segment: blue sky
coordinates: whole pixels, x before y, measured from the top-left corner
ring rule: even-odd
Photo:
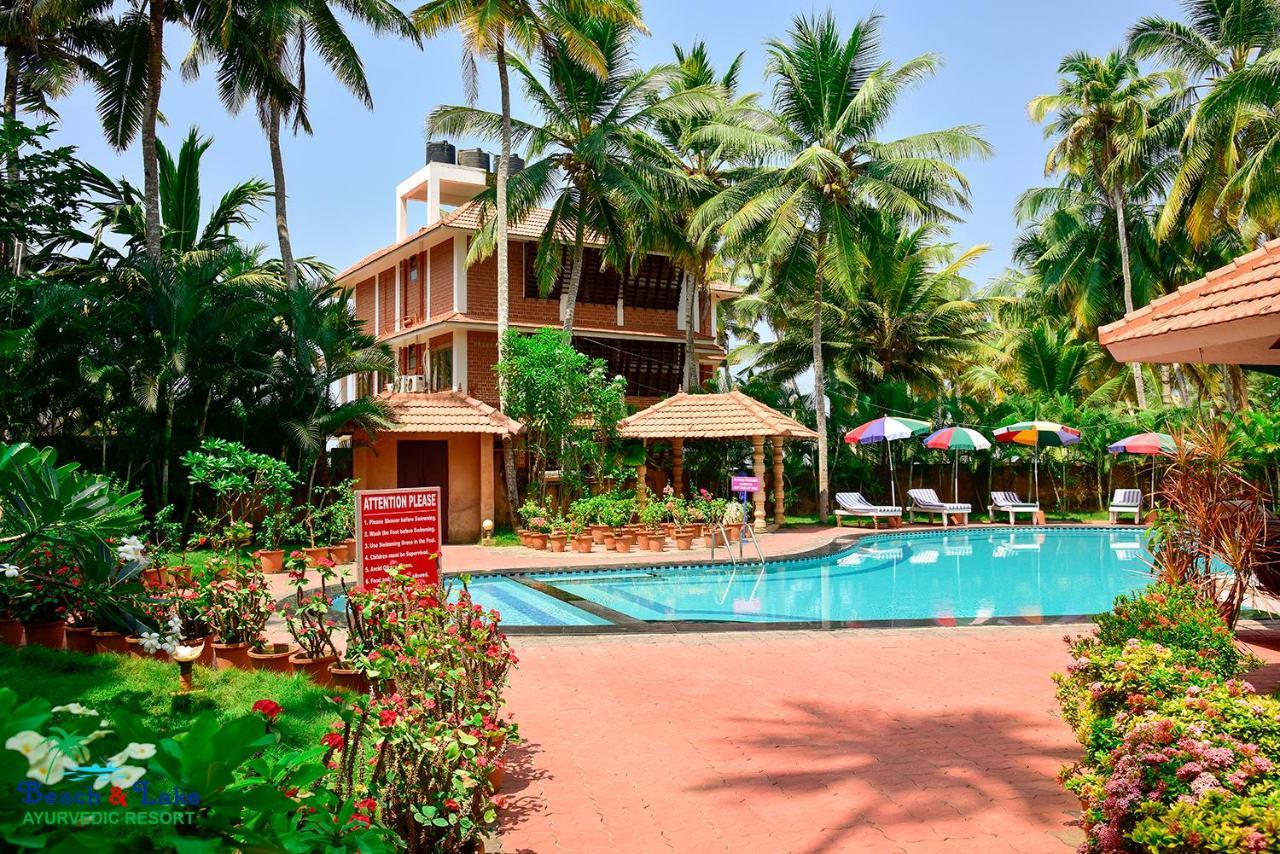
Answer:
[[[1055,4],[1025,0],[887,0],[876,5],[846,1],[832,4],[845,27],[873,11],[882,14],[885,56],[899,62],[929,50],[941,54],[945,64],[938,76],[904,97],[885,138],[959,124],[978,124],[996,152],[990,160],[964,164],[973,189],[973,208],[951,234],[961,246],[988,243],[992,249],[972,270],[980,284],[1006,266],[1016,230],[1011,211],[1018,192],[1042,182],[1045,142],[1026,116],[1026,102],[1055,88],[1058,59],[1071,50],[1105,51],[1120,44],[1129,26],[1142,14],[1179,15],[1175,0],[1149,0],[1139,3],[1092,0]],[[463,103],[459,39],[452,35],[432,40],[420,51],[407,42],[374,38],[355,24],[351,29],[365,59],[375,104],[369,112],[336,85],[313,57],[308,80],[314,136],[284,140],[294,254],[317,256],[340,268],[394,239],[394,186],[424,162],[424,118],[437,103]],[[767,92],[762,74],[765,39],[784,35],[794,15],[824,9],[822,5],[771,0],[646,0],[643,11],[652,36],[637,40],[637,61],[646,65],[670,60],[672,44],[704,39],[721,68],[744,50],[743,89]],[[210,75],[188,84],[175,71],[189,39],[173,27],[167,33],[172,66],[161,105],[168,124],[160,134],[174,149],[192,124],[216,140],[205,159],[204,190],[207,205],[235,180],[271,176],[266,144],[252,112],[229,117],[218,102]],[[59,142],[79,146],[81,156],[113,175],[126,175],[142,183],[138,147],[118,155],[104,142],[94,113],[95,93],[83,87],[60,104]],[[480,105],[497,109],[497,77],[488,66],[482,67]],[[250,237],[274,247],[274,228],[265,211]],[[514,114],[527,115],[517,93]]]

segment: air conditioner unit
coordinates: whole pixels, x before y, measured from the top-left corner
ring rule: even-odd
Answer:
[[[421,393],[426,391],[426,383],[424,375],[404,375],[397,378],[397,382],[396,391],[403,393]]]

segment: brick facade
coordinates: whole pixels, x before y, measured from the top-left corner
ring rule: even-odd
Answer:
[[[473,331],[467,332],[468,372],[468,393],[473,397],[493,406],[498,406],[498,382],[496,370],[497,356],[497,337],[496,332]]]
[[[444,316],[453,310],[453,241],[451,240],[430,249],[431,304],[430,311],[432,320]]]

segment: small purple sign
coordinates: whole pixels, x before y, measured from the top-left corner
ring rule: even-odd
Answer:
[[[733,476],[731,479],[731,491],[736,492],[754,492],[761,490],[761,483],[759,478],[752,476]]]

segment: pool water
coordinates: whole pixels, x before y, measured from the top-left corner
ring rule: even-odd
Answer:
[[[495,609],[499,611],[503,626],[578,626],[607,625],[608,621],[504,576],[497,575],[473,576],[467,585],[473,602],[488,610]],[[450,593],[450,600],[455,602],[462,583],[454,576],[443,579]],[[341,595],[334,598],[332,609],[337,614],[344,614],[346,597]]]
[[[647,621],[735,621],[757,623],[835,622],[936,623],[979,623],[1004,617],[1034,621],[1050,617],[1091,615],[1109,609],[1116,595],[1142,588],[1151,582],[1144,529],[1000,528],[863,537],[852,549],[826,557],[780,563],[761,570],[760,565],[685,567],[535,573],[530,578],[632,618]],[[540,600],[521,617],[539,619]],[[494,584],[495,601],[508,589]],[[493,601],[510,624],[503,602]],[[563,608],[578,611],[572,606],[543,596]],[[473,597],[484,603],[473,581]],[[507,578],[512,585],[537,593]]]

